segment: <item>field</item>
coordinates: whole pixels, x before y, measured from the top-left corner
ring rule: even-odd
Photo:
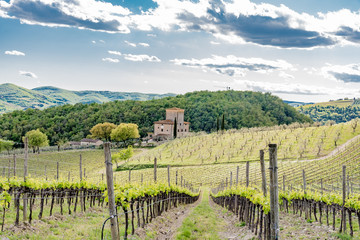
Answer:
[[[183,236],[200,236],[201,231],[209,235],[204,229],[204,224],[197,225],[197,219],[208,219],[212,225],[217,217],[226,212],[211,209],[216,209],[208,199],[209,189],[228,189],[238,181],[240,186],[246,185],[246,165],[249,161],[249,186],[257,191],[261,190],[261,177],[259,161],[259,150],[265,150],[265,160],[268,160],[267,144],[272,143],[278,144],[279,187],[285,192],[302,191],[303,171],[306,177],[307,190],[311,192],[340,193],[342,188],[342,166],[347,165],[348,181],[348,195],[360,193],[359,175],[360,151],[360,126],[355,127],[350,123],[325,126],[296,125],[236,130],[209,134],[199,133],[187,138],[173,140],[153,149],[135,149],[135,155],[127,162],[122,162],[114,175],[114,180],[122,195],[121,199],[126,199],[131,196],[135,198],[134,209],[142,199],[125,190],[138,187],[126,184],[149,184],[153,182],[154,176],[153,162],[155,157],[158,163],[157,182],[168,182],[168,175],[172,184],[192,188],[195,193],[201,190],[203,197],[201,202],[189,207],[181,206],[184,215],[176,233],[172,231],[171,236],[178,239],[192,239]],[[29,224],[14,225],[16,214],[15,194],[12,195],[11,206],[6,212],[5,221],[5,230],[2,235],[12,239],[97,239],[101,233],[101,225],[108,216],[108,209],[102,205],[101,189],[99,195],[94,196],[93,204],[91,192],[105,183],[104,174],[104,153],[102,149],[94,150],[70,150],[70,151],[31,153],[28,164],[31,177],[41,179],[48,179],[49,184],[76,184],[79,180],[79,169],[80,155],[82,160],[83,178],[89,183],[86,211],[73,212],[75,198],[73,186],[62,195],[59,187],[53,188],[60,200],[56,200],[51,215],[49,210],[52,197],[51,192],[47,197],[42,219],[37,218],[41,210],[39,201],[35,201],[32,210],[33,222]],[[135,226],[134,239],[152,239],[161,234],[163,222],[157,222],[157,217],[145,233]],[[10,185],[13,181],[14,169],[13,155],[3,154],[0,159],[4,186],[10,173]],[[16,155],[16,176],[21,179],[23,175],[23,155]],[[163,221],[172,223],[172,218],[180,211],[175,209],[164,212]],[[243,222],[233,223],[237,228],[233,230],[244,236],[251,236],[255,233],[243,231]],[[124,236],[125,228],[125,212],[119,208],[120,218],[120,231]],[[219,239],[229,233],[224,233],[226,221],[216,230]],[[110,230],[108,224],[105,228],[105,239],[110,239]],[[339,229],[338,213],[334,223],[331,216],[330,226],[333,222]],[[359,236],[357,223],[353,228],[355,236]],[[135,223],[142,219],[135,214],[133,218]],[[286,215],[287,219],[296,219],[296,215]],[[57,181],[57,163],[59,163],[59,181]],[[130,223],[127,233],[131,234],[133,228]],[[298,221],[300,226],[295,227],[297,232],[304,221]],[[40,194],[37,190],[33,190],[33,194]],[[22,217],[22,204],[19,212]],[[119,206],[125,202],[118,201]],[[119,151],[113,148],[112,153]],[[71,213],[67,212],[71,205]],[[79,188],[80,196],[83,190]],[[117,169],[114,163],[113,170]],[[46,181],[41,185],[46,186]]]
[[[339,100],[326,102],[322,102],[314,104],[303,105],[302,107],[304,108],[316,106],[324,106],[324,107],[328,106],[345,107],[351,106],[354,102],[354,100],[352,99],[348,100]]]

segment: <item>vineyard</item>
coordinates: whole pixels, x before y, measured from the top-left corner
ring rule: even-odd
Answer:
[[[109,204],[104,159],[104,150],[78,150],[29,154],[28,165],[29,175],[24,182],[24,154],[1,154],[0,185],[1,190],[0,205],[2,212],[2,233],[10,239],[28,238],[33,239],[42,239],[41,232],[47,232],[49,239],[70,239],[72,235],[79,239],[111,239],[110,221],[117,217],[118,231],[122,239],[152,239],[165,231],[156,229],[162,224],[158,219],[168,218],[182,209],[194,207],[194,213],[186,213],[198,222],[211,210],[207,206],[212,202],[232,213],[239,226],[245,226],[252,235],[264,239],[269,239],[271,235],[271,197],[268,190],[264,195],[263,178],[267,179],[265,187],[271,189],[270,154],[268,146],[276,144],[276,151],[280,215],[286,214],[293,218],[303,218],[310,224],[317,222],[335,233],[348,234],[355,237],[359,236],[360,220],[360,173],[359,169],[360,157],[360,127],[351,122],[342,124],[324,126],[296,125],[237,130],[208,134],[199,133],[189,137],[173,140],[153,149],[135,149],[135,154],[128,162],[121,162],[118,168],[113,165],[114,195],[117,214],[109,214]],[[191,239],[186,237],[191,231],[183,227],[179,230],[178,239]],[[261,167],[260,159],[264,159],[264,172]],[[193,226],[188,218],[184,223]],[[172,239],[177,234],[172,230]],[[300,152],[306,143],[305,151]],[[119,150],[111,149],[113,154]],[[344,176],[344,165],[347,171]],[[202,225],[195,228],[202,229]],[[90,225],[93,229],[88,231]]]

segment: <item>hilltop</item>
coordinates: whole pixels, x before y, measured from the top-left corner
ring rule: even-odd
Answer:
[[[306,105],[297,107],[298,111],[310,117],[313,121],[324,122],[329,121],[333,121],[337,123],[347,122],[360,117],[360,99],[341,99],[337,100]]]
[[[100,91],[72,91],[50,86],[39,87],[32,89],[27,89],[10,83],[0,84],[0,114],[10,112],[16,110],[25,110],[30,108],[35,109],[40,109],[67,104],[86,103],[102,103],[117,100],[121,101],[126,100],[142,100],[140,101],[155,99],[170,96],[175,96],[175,94],[148,94],[142,93],[122,92]]]
[[[225,128],[230,129],[239,129],[245,127],[271,126],[296,122],[311,122],[311,119],[299,113],[292,107],[286,104],[279,98],[268,93],[263,94],[258,92],[229,90],[215,92],[203,91],[145,101],[136,101],[132,100],[122,101],[114,101],[101,104],[97,103],[85,104],[66,105],[49,108],[42,110],[28,109],[24,111],[16,111],[0,116],[0,137],[21,143],[21,138],[27,131],[39,128],[48,135],[51,144],[55,144],[58,140],[78,140],[87,136],[91,127],[98,123],[107,122],[118,124],[122,122],[129,122],[138,124],[141,136],[146,136],[148,132],[153,131],[153,122],[164,118],[166,108],[175,107],[185,109],[185,121],[189,121],[191,131],[197,132],[202,131],[211,132],[216,130],[217,118],[225,113]]]

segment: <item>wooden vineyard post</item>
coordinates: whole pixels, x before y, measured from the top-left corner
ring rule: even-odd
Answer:
[[[238,179],[239,181],[239,166],[237,166],[236,177],[236,186],[238,186],[238,181],[239,183]]]
[[[344,164],[342,168],[343,178],[343,186],[342,191],[343,189],[343,194],[342,215],[342,229],[340,229],[340,232],[346,233],[346,213],[345,209],[346,193],[346,167]]]
[[[267,193],[266,176],[265,168],[264,155],[264,151],[262,150],[260,150],[260,163],[261,167],[262,181],[262,188],[264,196],[266,197]]]
[[[45,164],[45,171],[44,171],[46,182],[47,180],[47,166]]]
[[[183,176],[181,176],[181,187],[183,187]]]
[[[143,183],[143,174],[141,174],[141,186]]]
[[[178,185],[178,171],[176,171],[176,174],[175,185]]]
[[[130,184],[131,182],[131,168],[129,171],[129,175],[128,178]]]
[[[24,160],[24,182],[26,181],[28,174],[28,139],[26,136],[24,139],[24,149],[25,153]],[[27,195],[25,194],[23,194],[23,221],[25,222],[27,219]]]
[[[11,173],[11,160],[9,157],[8,164],[8,181],[9,181]]]
[[[304,168],[302,174],[303,172],[303,189],[305,195],[306,193],[306,180],[305,171]]]
[[[157,160],[155,156],[154,161],[154,181],[156,184],[157,180]]]
[[[225,185],[225,189],[227,189],[228,185],[228,178],[226,176]]]
[[[170,185],[170,167],[168,164],[167,169],[168,183],[169,187]]]
[[[86,178],[86,168],[84,168],[84,173],[83,176],[85,180]]]
[[[79,173],[80,179],[81,182],[82,180],[82,156],[80,153],[80,158],[79,167],[80,171],[79,169],[80,173],[79,171],[80,175]]]
[[[285,193],[285,174],[283,174],[283,190]]]
[[[250,186],[249,185],[249,162],[250,161],[246,162],[246,187]]]
[[[104,148],[105,160],[106,170],[107,186],[108,196],[109,212],[111,219],[110,218],[111,228],[111,232],[112,240],[118,240],[119,238],[118,225],[116,214],[116,210],[115,199],[114,191],[113,172],[111,159],[110,144],[111,143],[107,142],[105,143],[104,144]]]
[[[68,181],[70,181],[70,170],[68,173]]]
[[[232,182],[233,184],[232,176],[232,172],[230,172],[230,188],[232,188]]]
[[[321,177],[320,181],[321,187],[321,195],[323,195],[323,179]]]
[[[270,168],[270,217],[271,221],[270,226],[270,231],[271,239],[279,239],[279,213],[278,192],[278,183],[277,150],[277,145],[275,144],[269,144],[269,153],[270,165],[269,170]]]
[[[58,182],[59,178],[59,162],[57,162],[57,172],[56,179]]]
[[[13,157],[14,171],[14,177],[16,177],[16,156],[14,153]]]

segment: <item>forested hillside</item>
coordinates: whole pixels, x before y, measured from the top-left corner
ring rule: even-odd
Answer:
[[[325,106],[313,105],[315,106],[304,107],[306,106],[301,106],[298,108],[299,112],[304,114],[310,117],[312,120],[320,122],[325,122],[331,120],[335,121],[337,123],[347,122],[360,117],[360,106],[356,105],[350,105],[345,107],[333,105],[329,105]]]
[[[78,140],[87,136],[91,127],[98,123],[107,122],[118,124],[122,122],[129,122],[138,124],[141,136],[145,136],[148,132],[153,131],[153,122],[165,118],[165,108],[177,107],[185,109],[185,120],[190,122],[191,131],[203,131],[210,132],[216,129],[217,118],[225,113],[225,129],[262,126],[269,126],[283,124],[289,124],[293,122],[311,122],[311,119],[298,112],[292,107],[286,104],[279,98],[268,93],[263,94],[258,92],[242,91],[229,91],[210,92],[206,91],[196,92],[154,100],[144,101],[116,101],[100,104],[96,103],[88,104],[63,105],[42,110],[30,109],[0,115],[0,137],[20,143],[22,137],[27,131],[38,128],[49,136],[50,144],[54,144],[59,140]]]
[[[87,103],[94,103],[92,102],[101,103],[116,100],[146,100],[157,99],[169,96],[175,96],[175,94],[148,94],[142,93],[122,92],[100,91],[72,91],[54,87],[48,86],[32,89],[28,89],[7,83],[5,84],[0,84],[0,114],[17,110],[24,110],[29,108],[38,109],[44,109],[53,106],[57,106],[66,104]]]

